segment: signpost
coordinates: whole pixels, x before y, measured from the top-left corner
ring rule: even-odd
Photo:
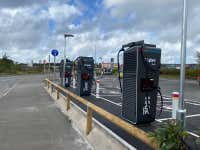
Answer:
[[[54,49],[51,51],[51,53],[54,57],[54,73],[53,80],[55,80],[55,75],[56,77],[55,72],[55,67],[56,55],[57,57],[59,53],[58,50]]]

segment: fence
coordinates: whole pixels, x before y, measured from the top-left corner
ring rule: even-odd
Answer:
[[[108,112],[100,107],[99,107],[85,99],[66,89],[51,81],[47,79],[44,80],[48,88],[51,88],[51,92],[55,92],[54,91],[55,88],[57,92],[57,99],[59,99],[61,91],[66,94],[67,94],[66,99],[66,107],[68,111],[70,108],[70,101],[72,98],[77,101],[78,101],[86,106],[87,106],[87,113],[86,118],[87,116],[86,127],[86,132],[87,136],[92,130],[92,117],[93,112],[95,112],[100,115],[104,118],[116,125],[131,135],[137,138],[146,144],[150,147],[154,149],[158,149],[158,144],[154,141],[151,140],[147,133],[131,124],[125,121],[109,112]]]

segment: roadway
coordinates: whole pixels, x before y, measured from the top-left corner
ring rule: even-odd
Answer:
[[[4,77],[0,77],[0,94],[1,92],[0,102],[0,150],[46,150],[44,149],[53,150],[67,150],[65,149],[76,150],[78,149],[83,150],[88,149],[88,145],[85,141],[71,125],[67,117],[62,114],[53,101],[43,88],[41,83],[45,76],[39,75],[30,75],[28,76],[20,76]]]

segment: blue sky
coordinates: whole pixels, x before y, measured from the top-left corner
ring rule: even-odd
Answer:
[[[67,58],[74,59],[79,55],[88,56],[94,56],[95,46],[97,53],[97,58],[102,57],[105,62],[110,60],[111,57],[117,58],[116,57],[117,50],[125,43],[138,40],[144,40],[149,43],[157,44],[162,50],[162,63],[180,63],[180,47],[181,25],[181,16],[182,0],[170,0],[166,1],[154,0],[149,1],[143,0],[39,0],[35,1],[29,0],[0,0],[0,38],[2,39],[0,42],[0,54],[6,52],[9,56],[19,62],[31,62],[33,59],[36,63],[40,60],[46,59],[51,49],[55,48],[59,50],[60,54],[57,60],[62,59],[64,44],[64,33],[71,33],[75,35],[75,37],[67,40]],[[200,0],[190,0],[189,3],[188,32],[187,63],[196,63],[196,51],[200,51],[200,28],[198,27],[200,15],[199,13],[200,7]]]

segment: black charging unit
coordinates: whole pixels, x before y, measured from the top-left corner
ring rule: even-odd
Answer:
[[[66,59],[65,66],[65,70],[64,77],[65,87],[70,87],[71,83],[72,75],[72,70],[73,62],[68,59]],[[60,77],[62,81],[63,77],[63,72],[64,70],[63,68],[64,64],[63,66],[64,61],[62,60],[61,59],[60,66]]]
[[[93,57],[84,57],[80,56],[75,60],[74,65],[75,78],[76,78],[77,91],[80,96],[87,96],[91,95],[91,91],[93,83],[94,77],[94,61]]]
[[[119,77],[122,94],[122,117],[126,120],[134,124],[140,124],[154,122],[156,114],[157,96],[157,92],[161,94],[158,86],[159,82],[159,74],[161,63],[160,64],[161,54],[161,49],[156,47],[156,45],[150,44],[145,44],[144,41],[137,41],[123,45],[121,49],[118,54],[118,71],[119,69],[119,55],[123,50],[123,85],[121,85],[121,80],[119,75]]]

